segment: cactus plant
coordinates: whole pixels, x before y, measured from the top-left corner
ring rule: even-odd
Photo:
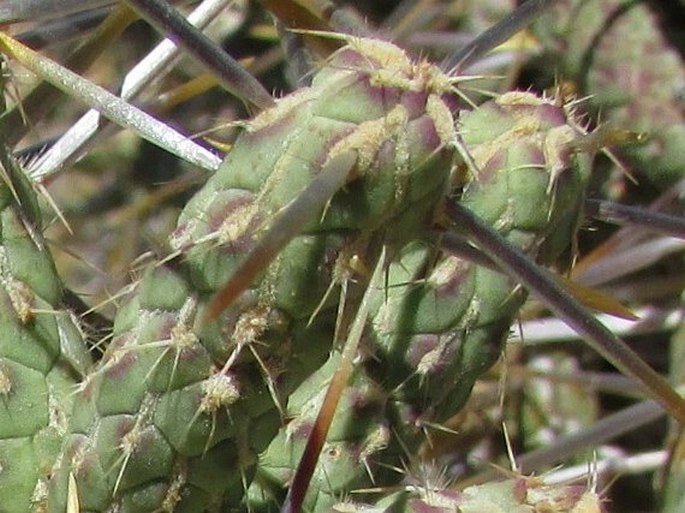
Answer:
[[[153,509],[173,501],[206,507],[239,500],[240,482],[249,482],[252,466],[277,427],[280,402],[289,396],[289,389],[315,370],[333,342],[320,325],[337,310],[334,303],[318,306],[352,251],[371,262],[380,243],[400,248],[425,231],[446,188],[453,159],[453,120],[442,95],[450,92],[452,82],[435,67],[412,64],[398,47],[378,42],[362,41],[337,53],[330,65],[316,76],[311,88],[296,92],[251,121],[224,164],[185,208],[169,244],[184,255],[174,271],[163,265],[148,272],[115,320],[114,337],[97,370],[86,379],[77,397],[71,435],[55,485],[64,499],[68,472],[72,472],[81,491],[81,506],[88,511],[103,511],[115,504],[125,508],[137,501]],[[346,191],[332,198],[322,218],[315,213],[315,221],[283,250],[239,310],[230,312],[222,323],[202,326],[204,302],[231,274],[262,228],[294,199],[316,171],[352,151],[358,156]],[[200,474],[224,475],[223,482],[200,491],[194,469],[201,462]],[[307,344],[310,353],[297,374],[291,361]],[[404,226],[397,236],[386,233],[389,222]],[[179,425],[180,410],[190,420]],[[233,479],[226,476],[231,460]],[[342,171],[348,175],[352,161]]]
[[[63,290],[41,232],[41,218],[35,193],[3,140],[0,149],[0,161],[4,180],[0,188],[0,230],[2,234],[0,246],[1,303],[0,318],[4,329],[0,349],[0,419],[0,494],[3,512],[44,511],[47,503],[48,484],[54,463],[58,458],[63,439],[67,432],[74,390],[78,382],[86,376],[92,365],[79,318],[67,309],[63,301]]]
[[[447,490],[442,486],[431,488],[432,483],[426,483],[419,486],[407,486],[405,490],[386,497],[378,504],[373,507],[373,511],[424,511],[428,509],[439,512],[460,511],[465,513],[485,511],[498,511],[517,512],[547,510],[560,513],[567,512],[600,513],[604,510],[601,499],[594,491],[582,485],[568,486],[550,486],[538,479],[516,476],[503,481],[466,488],[462,491]],[[330,511],[341,512],[366,511],[369,505],[350,501],[337,504]]]
[[[448,255],[440,257],[429,244],[416,242],[404,248],[398,260],[390,265],[384,286],[378,283],[363,353],[368,355],[346,392],[330,440],[321,451],[327,462],[320,464],[304,507],[308,510],[327,509],[351,486],[362,487],[383,483],[384,468],[398,468],[406,454],[414,454],[431,429],[463,406],[476,379],[498,359],[513,320],[525,297],[524,291],[502,274]],[[456,174],[469,175],[453,197],[474,211],[539,262],[552,264],[566,247],[578,221],[580,201],[587,177],[587,158],[574,154],[572,142],[583,136],[555,102],[524,93],[510,93],[459,116],[459,130],[477,169],[466,171],[463,166]],[[321,389],[339,357],[336,353],[331,361],[294,393],[288,412],[293,419],[264,453],[257,476],[264,490],[290,481],[292,464],[299,460],[321,399]],[[266,498],[250,503],[251,508],[278,501],[264,493]],[[525,186],[525,194],[512,194],[512,190]],[[390,472],[397,479],[401,474]]]
[[[40,474],[24,469],[0,474],[0,499],[5,499],[1,479],[21,480],[23,488],[8,511],[164,511],[263,510],[280,506],[311,432],[327,385],[339,371],[338,344],[357,323],[364,327],[358,359],[341,397],[304,505],[310,511],[364,508],[342,499],[356,487],[396,485],[403,476],[395,470],[411,460],[428,433],[464,406],[476,379],[494,363],[526,295],[517,278],[507,277],[496,254],[469,262],[440,249],[441,233],[460,228],[449,219],[456,204],[480,217],[488,230],[541,266],[567,262],[579,223],[591,151],[601,146],[587,135],[567,98],[510,92],[474,108],[460,91],[461,76],[451,76],[427,61],[413,60],[396,45],[370,39],[335,36],[344,47],[325,60],[309,86],[286,96],[246,123],[221,167],[185,206],[158,259],[147,266],[117,309],[110,343],[92,371],[74,317],[60,311],[59,284],[54,273],[30,282],[19,266],[40,257],[50,271],[49,258],[32,230],[41,213],[30,209],[32,194],[17,167],[11,171],[20,193],[7,186],[7,212],[14,216],[3,230],[3,241],[30,240],[39,250],[10,252],[4,285],[20,325],[12,324],[13,332],[32,331],[48,307],[24,309],[27,297],[45,300],[58,327],[30,337],[52,358],[38,377],[64,397],[63,420],[33,426],[25,435],[32,444],[49,437],[49,451],[40,454]],[[433,498],[443,497],[442,507],[481,511],[499,493],[501,508],[536,507],[549,492],[556,510],[599,511],[596,496],[566,489],[543,490],[537,481],[522,478],[499,485],[484,485],[458,495],[444,489],[417,496],[412,490],[379,500],[374,509],[438,507]],[[11,345],[2,375],[8,397],[17,392],[16,364],[27,356]],[[678,417],[682,400],[650,374],[646,386]],[[614,363],[640,379],[644,368],[615,356]],[[4,36],[1,43],[9,53],[32,56]],[[380,267],[386,278],[369,281],[369,271],[387,253]],[[34,403],[24,395],[11,409]],[[260,92],[256,105],[271,104]],[[37,419],[51,411],[44,403]]]

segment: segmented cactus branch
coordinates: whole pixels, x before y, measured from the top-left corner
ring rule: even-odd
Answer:
[[[3,333],[0,343],[0,494],[3,512],[18,513],[46,511],[48,496],[48,481],[60,456],[60,448],[69,424],[74,392],[78,383],[91,369],[92,364],[85,342],[79,319],[62,305],[62,287],[42,235],[42,226],[36,198],[31,186],[3,140],[0,144],[0,171],[2,178],[0,190],[0,324]]]
[[[305,510],[327,510],[350,489],[394,484],[402,475],[386,469],[401,468],[404,460],[416,453],[430,431],[463,406],[476,380],[499,358],[505,338],[526,295],[523,289],[500,272],[439,253],[436,240],[406,245],[388,269],[384,287],[374,287],[362,356],[348,390],[344,392],[338,414],[306,497],[299,497]],[[473,210],[504,237],[541,264],[553,264],[570,244],[577,226],[587,176],[587,157],[575,155],[573,141],[582,138],[572,114],[554,102],[525,93],[509,93],[472,111],[459,113],[458,126],[475,168],[457,163],[452,176],[453,190],[444,200],[448,211],[457,203]],[[249,507],[256,510],[272,510],[279,501],[278,486],[286,486],[293,476],[288,469],[301,458],[306,440],[319,435],[315,413],[323,407],[321,387],[338,366],[339,356],[334,354],[329,362],[293,394],[288,412],[292,419],[262,456]],[[513,191],[525,187],[525,195]]]

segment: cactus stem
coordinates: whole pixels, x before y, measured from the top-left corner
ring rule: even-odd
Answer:
[[[369,313],[372,291],[382,283],[383,272],[386,267],[386,251],[383,247],[370,282],[362,299],[341,354],[341,360],[338,368],[332,378],[315,422],[311,431],[294,477],[281,510],[282,513],[299,513],[320,453],[325,441],[339,401],[344,390],[354,369],[354,360]]]
[[[207,315],[207,321],[213,321],[243,292],[251,285],[258,274],[277,256],[279,252],[301,229],[304,224],[323,209],[332,196],[344,185],[357,158],[356,151],[346,151],[337,155],[328,162],[317,176],[296,199],[279,215],[265,236],[260,239],[257,245],[245,259],[243,263],[218,293],[210,304]]]

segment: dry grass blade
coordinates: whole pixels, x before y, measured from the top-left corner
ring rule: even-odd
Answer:
[[[442,65],[444,69],[449,70],[451,74],[455,74],[466,69],[472,63],[481,58],[488,52],[497,46],[503,43],[522,30],[536,19],[544,11],[554,6],[560,0],[527,0],[508,17],[489,29],[463,48],[451,55]]]
[[[123,100],[45,57],[31,50],[5,34],[0,34],[0,47],[4,52],[18,60],[23,65],[64,91],[78,98],[88,105],[98,110],[112,121],[122,126],[133,130],[144,138],[158,145],[173,154],[204,169],[213,170],[219,166],[220,159],[204,148],[173,129]]]
[[[74,51],[67,60],[65,67],[76,73],[84,73],[102,53],[104,49],[120,36],[123,32],[137,17],[134,11],[126,6],[121,6],[113,11],[93,34]],[[22,99],[22,104],[6,114],[0,121],[0,125],[7,135],[8,142],[13,145],[19,142],[26,134],[29,128],[26,124],[27,119],[34,123],[44,118],[58,103],[60,96],[59,88],[53,87],[50,83],[42,82],[28,95]]]
[[[217,78],[226,89],[245,101],[250,103],[260,109],[264,109],[273,106],[274,99],[265,88],[236,61],[191,24],[170,5],[163,0],[126,0],[134,7],[163,34],[168,36],[209,69],[213,71]]]
[[[0,6],[0,24],[12,23],[20,21],[26,21],[46,19],[62,16],[71,13],[113,4],[114,0],[5,0]]]
[[[586,215],[595,216],[605,221],[614,223],[636,225],[674,237],[685,239],[685,219],[681,216],[677,216],[651,211],[644,208],[634,207],[604,200],[592,200],[588,199],[586,202]]]
[[[76,122],[44,153],[37,158],[30,166],[28,171],[34,180],[40,181],[58,171],[68,160],[77,157],[79,151],[95,134],[101,124],[99,112],[93,109],[85,114]],[[156,47],[127,74],[122,84],[120,96],[123,100],[132,101],[144,90],[146,85],[155,79],[178,53],[179,49],[167,38]],[[189,22],[200,27],[204,26],[226,6],[229,0],[206,0],[188,17]]]

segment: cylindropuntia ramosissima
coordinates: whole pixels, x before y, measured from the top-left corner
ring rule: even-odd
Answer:
[[[335,288],[351,278],[364,282],[364,268],[375,262],[383,246],[388,246],[394,267],[417,251],[429,263],[403,263],[411,283],[421,267],[431,277],[430,248],[403,248],[406,242],[436,243],[433,226],[441,223],[442,205],[458,200],[469,203],[489,224],[542,261],[552,260],[573,237],[583,188],[574,174],[572,189],[555,187],[568,176],[566,165],[583,146],[574,146],[579,128],[557,115],[560,131],[524,116],[518,133],[534,134],[529,145],[516,146],[514,169],[495,173],[500,147],[468,140],[474,132],[455,130],[455,80],[427,63],[414,64],[392,44],[349,38],[350,46],[340,51],[316,77],[313,86],[286,98],[250,122],[223,166],[186,208],[171,239],[177,257],[150,269],[116,319],[115,336],[97,370],[83,382],[71,420],[71,431],[53,483],[52,511],[63,510],[70,473],[74,476],[83,511],[105,511],[115,506],[130,511],[219,508],[240,504],[261,452],[275,435],[293,390],[321,367],[332,345],[340,303]],[[490,364],[520,298],[517,288],[496,273],[465,264],[466,282],[476,277],[474,288],[456,293],[462,307],[426,330],[432,336],[457,330],[477,338],[483,311],[492,308],[494,322],[482,327],[484,339],[473,343],[485,353],[473,356],[474,374]],[[308,211],[279,255],[215,323],[204,322],[207,300],[242,263],[261,236],[304,205]],[[487,107],[464,118],[483,116],[484,131],[500,145],[513,144],[508,128],[497,124],[508,116]],[[560,113],[562,106],[523,95],[502,97],[513,119],[536,103],[549,114]],[[417,365],[426,372],[440,368],[450,348],[439,346],[424,349]],[[434,381],[426,378],[400,398],[412,408]],[[508,174],[543,181],[532,201]],[[396,283],[400,304],[427,286]],[[475,376],[469,376],[448,401],[459,405]],[[352,308],[362,292],[351,285],[342,307]],[[440,257],[434,272],[453,269],[452,257]],[[384,382],[383,374],[365,367],[369,379]],[[435,306],[450,310],[452,298],[438,301]],[[474,289],[481,298],[477,305],[467,302]],[[314,194],[316,202],[301,198],[302,189]],[[384,307],[378,303],[372,317],[377,318]],[[511,210],[512,200],[521,197],[521,205]]]

